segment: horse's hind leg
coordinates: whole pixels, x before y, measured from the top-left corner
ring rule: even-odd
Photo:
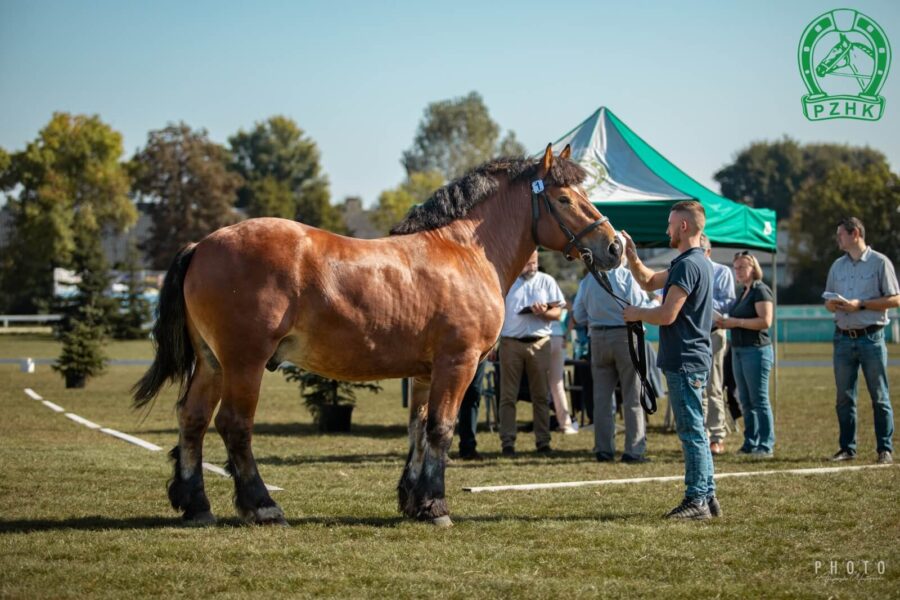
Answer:
[[[229,456],[228,468],[235,482],[235,506],[239,514],[245,521],[256,523],[286,524],[282,510],[271,498],[259,474],[251,446],[252,428],[257,405],[264,364],[252,366],[225,367],[221,406],[215,420],[216,427],[223,439]]]
[[[215,522],[205,491],[202,469],[202,456],[203,440],[221,392],[221,372],[217,371],[205,361],[200,358],[190,380],[187,392],[177,405],[179,428],[179,443],[169,454],[174,460],[174,475],[168,486],[168,495],[173,508],[183,511],[184,522],[192,524],[210,524]]]

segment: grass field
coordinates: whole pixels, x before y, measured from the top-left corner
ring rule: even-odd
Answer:
[[[80,416],[170,448],[177,438],[171,389],[161,397],[145,419],[130,410],[128,389],[143,372],[141,367],[113,367],[83,390],[66,391],[59,376],[43,365],[33,374],[21,374],[17,365],[0,365],[0,512],[0,596],[13,598],[206,596],[245,597],[614,597],[779,597],[900,598],[900,467],[810,476],[783,475],[722,479],[718,489],[725,517],[705,523],[669,523],[659,517],[681,499],[681,483],[657,483],[471,495],[463,486],[601,479],[683,474],[677,436],[660,431],[661,415],[652,416],[649,442],[650,464],[635,466],[592,462],[592,434],[555,435],[553,456],[530,454],[531,434],[523,436],[518,459],[500,458],[497,436],[481,432],[478,445],[488,460],[475,464],[455,462],[447,469],[447,488],[456,526],[446,531],[402,519],[396,511],[395,488],[406,452],[405,421],[397,381],[385,382],[384,393],[364,398],[355,409],[353,435],[317,435],[294,387],[277,374],[267,374],[253,442],[263,478],[285,490],[273,493],[291,524],[290,528],[244,527],[233,516],[230,481],[207,472],[205,484],[220,525],[205,529],[182,528],[166,501],[165,484],[171,472],[163,452],[151,452],[78,425],[24,394],[26,386]],[[717,472],[832,466],[824,458],[836,450],[837,429],[830,368],[783,368],[779,376],[776,459],[760,463],[729,454],[716,460]],[[0,358],[53,358],[57,345],[41,336],[0,336]],[[865,391],[859,412],[860,466],[875,461],[871,408]],[[138,342],[110,345],[113,358],[150,358],[149,345]],[[827,345],[798,345],[788,348],[789,358],[828,359]],[[221,440],[211,430],[204,458],[219,465],[226,460]],[[900,390],[900,367],[890,367],[891,389]]]

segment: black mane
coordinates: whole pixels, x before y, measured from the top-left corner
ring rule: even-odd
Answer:
[[[391,229],[391,235],[401,235],[436,229],[464,216],[475,206],[499,189],[497,176],[506,175],[510,182],[526,177],[535,178],[540,168],[541,160],[521,157],[505,157],[495,159],[485,163],[439,189],[425,203],[412,207],[405,218]],[[586,178],[586,172],[579,165],[566,159],[554,158],[550,171],[545,178],[546,185],[567,186],[579,184]]]

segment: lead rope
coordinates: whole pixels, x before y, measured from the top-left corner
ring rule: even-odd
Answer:
[[[644,329],[642,321],[626,322],[628,337],[629,352],[633,365],[638,373],[641,385],[640,403],[646,414],[651,415],[657,411],[657,397],[654,389],[647,379],[648,367],[646,357],[646,349]],[[623,307],[632,303],[614,293],[607,278],[601,277],[593,263],[593,258],[589,253],[582,256],[585,264],[592,275],[599,285]]]

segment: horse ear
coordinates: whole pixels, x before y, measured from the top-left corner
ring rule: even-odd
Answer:
[[[559,157],[563,159],[569,159],[571,155],[571,148],[570,144],[567,144],[560,154]]]
[[[544,174],[548,173],[551,168],[553,159],[552,148],[552,144],[548,142],[542,161],[542,169]]]

